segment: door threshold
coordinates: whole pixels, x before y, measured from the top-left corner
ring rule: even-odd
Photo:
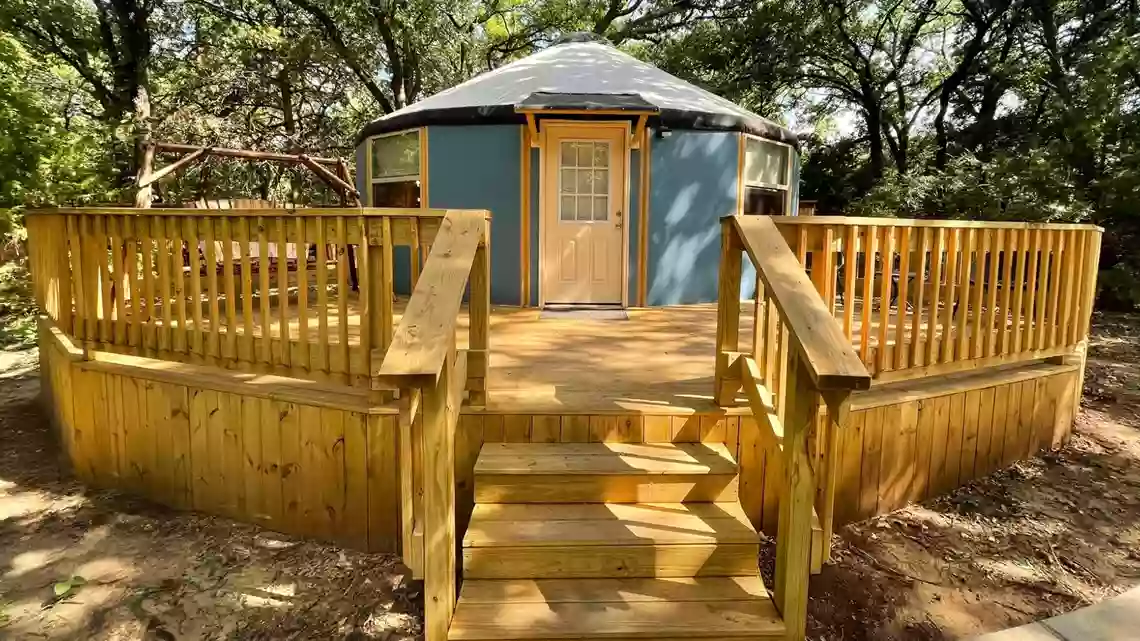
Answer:
[[[539,319],[577,319],[600,320],[628,320],[627,310],[620,305],[599,305],[595,304],[585,305],[549,304],[544,306],[539,315]]]

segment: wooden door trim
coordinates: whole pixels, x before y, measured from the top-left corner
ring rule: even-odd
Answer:
[[[621,138],[621,152],[624,179],[621,187],[623,219],[621,233],[621,272],[620,276],[621,308],[629,308],[629,234],[631,215],[629,210],[630,198],[630,173],[631,151],[629,141],[632,123],[625,121],[543,120],[539,136],[540,159],[539,174],[538,222],[540,230],[538,262],[539,267],[538,282],[538,308],[544,308],[546,304],[546,295],[544,283],[545,253],[548,229],[546,199],[550,169],[547,162],[547,155],[552,134],[569,129],[600,130],[616,129],[624,134]]]

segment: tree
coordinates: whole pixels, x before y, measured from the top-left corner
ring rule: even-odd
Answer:
[[[142,145],[149,139],[151,110],[150,81],[154,42],[152,22],[161,0],[95,0],[90,4],[77,0],[13,0],[0,11],[0,26],[18,34],[37,55],[61,61],[71,67],[84,81],[87,89],[101,109],[100,120],[109,128],[126,127],[125,136],[117,136],[114,150],[120,186],[126,187],[133,180],[141,159]]]

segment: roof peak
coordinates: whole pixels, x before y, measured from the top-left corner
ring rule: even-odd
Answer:
[[[551,46],[574,43],[596,43],[610,46],[614,46],[612,42],[603,35],[587,31],[578,31],[563,34],[554,41]]]

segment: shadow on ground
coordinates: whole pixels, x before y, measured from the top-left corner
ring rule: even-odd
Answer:
[[[402,569],[393,555],[366,554],[287,537],[263,529],[222,519],[175,512],[115,493],[91,491],[61,474],[51,430],[37,400],[39,388],[33,351],[20,354],[0,353],[0,532],[0,639],[164,640],[215,639],[348,639],[393,641],[416,638],[421,628],[422,602],[404,584]]]
[[[843,528],[836,537],[834,559],[812,583],[809,610],[809,638],[833,640],[933,640],[965,638],[1060,614],[1114,595],[1140,584],[1140,393],[1140,315],[1096,316],[1084,400],[1073,440],[1062,450],[979,479],[951,494]]]

